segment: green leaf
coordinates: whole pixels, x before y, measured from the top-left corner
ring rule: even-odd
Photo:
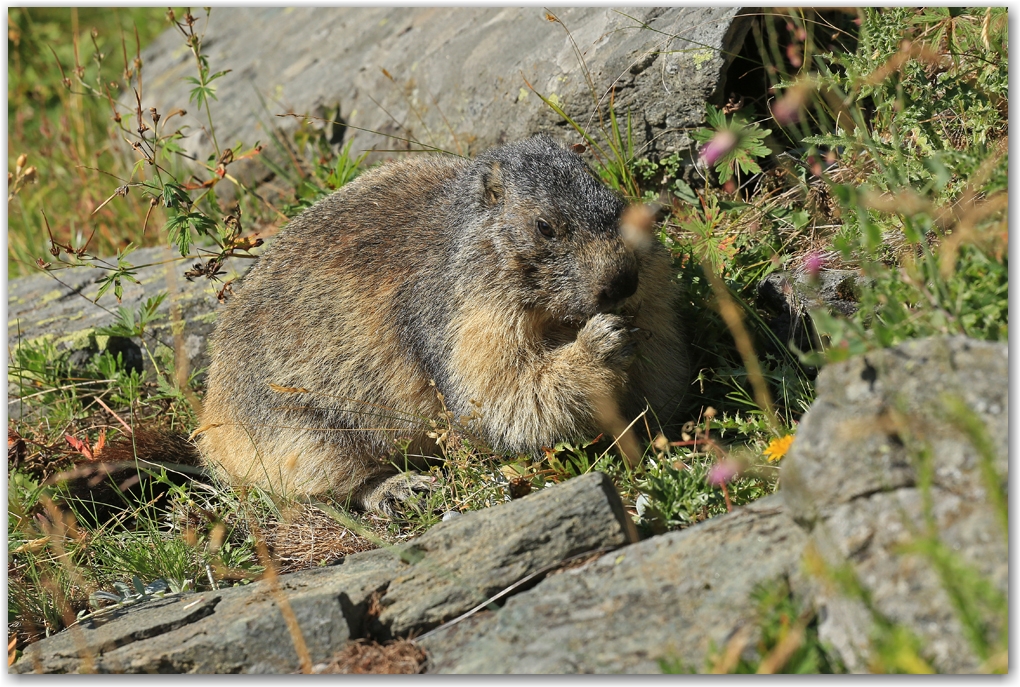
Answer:
[[[202,107],[211,99],[215,100],[215,90],[210,87],[197,87],[192,90],[189,98],[189,102],[195,102],[197,107]]]
[[[164,206],[170,209],[175,209],[190,203],[190,198],[187,193],[181,186],[172,182],[167,182],[162,189],[162,198]]]
[[[696,207],[699,207],[699,200],[696,194],[690,186],[690,185],[681,179],[676,179],[673,184],[673,187],[676,194],[680,199]]]
[[[175,213],[168,220],[164,228],[167,233],[169,243],[177,247],[182,256],[186,256],[190,251],[191,242],[190,227],[187,214]]]
[[[189,222],[200,235],[209,235],[216,227],[216,222],[209,217],[201,213],[195,212],[188,215]]]
[[[210,82],[223,76],[232,71],[231,69],[227,69],[216,73],[209,76],[206,80],[206,84],[210,83]]]
[[[113,274],[103,277],[99,282],[100,286],[95,299],[95,303],[106,293],[112,285],[115,278]]]
[[[164,291],[152,297],[148,298],[144,304],[139,309],[138,314],[139,326],[144,328],[144,326],[153,321],[162,317],[157,311],[159,307],[167,297],[168,293]]]
[[[163,141],[161,145],[165,158],[168,158],[170,154],[184,155],[186,151],[178,145],[173,138],[168,138]]]

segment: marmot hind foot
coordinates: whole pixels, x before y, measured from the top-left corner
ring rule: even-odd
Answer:
[[[360,489],[355,496],[356,505],[366,511],[380,513],[388,517],[393,518],[403,511],[400,505],[420,494],[427,494],[438,486],[438,481],[435,476],[422,474],[414,472],[403,472],[370,482]]]

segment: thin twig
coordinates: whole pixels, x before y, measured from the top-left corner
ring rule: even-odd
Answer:
[[[718,310],[729,330],[747,371],[747,376],[753,390],[756,403],[763,413],[771,428],[779,427],[772,400],[749,333],[744,323],[739,308],[730,294],[729,290],[710,262],[702,261],[702,267],[716,297]]]
[[[96,397],[95,400],[98,403],[112,415],[126,430],[129,435],[134,433],[131,427],[114,411],[99,397]]]
[[[283,618],[294,645],[299,660],[301,672],[305,674],[311,673],[312,664],[308,648],[300,628],[295,614],[285,594],[279,584],[274,564],[262,536],[256,536],[256,551],[261,564],[265,566],[265,571],[262,579],[269,587],[269,592],[274,598]]]

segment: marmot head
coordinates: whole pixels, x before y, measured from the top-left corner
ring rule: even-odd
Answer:
[[[490,276],[515,299],[532,308],[544,309],[551,317],[564,322],[581,323],[599,312],[613,311],[638,289],[638,259],[621,238],[620,220],[626,204],[597,178],[577,153],[562,148],[545,135],[493,149],[479,156],[470,167],[476,209],[483,218],[481,228],[494,254],[485,261],[495,260],[501,274]]]

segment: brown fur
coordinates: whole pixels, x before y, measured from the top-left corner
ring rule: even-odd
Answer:
[[[660,421],[668,425],[687,384],[686,354],[674,306],[676,295],[669,256],[655,240],[629,246],[619,235],[622,202],[593,176],[578,156],[543,137],[498,148],[470,162],[439,157],[413,157],[366,173],[294,220],[253,268],[217,323],[199,443],[206,460],[235,482],[256,484],[293,494],[328,495],[362,508],[391,511],[395,502],[426,486],[421,477],[394,476],[404,460],[394,440],[409,439],[413,453],[434,454],[437,445],[426,436],[428,422],[442,412],[437,390],[456,417],[478,410],[481,437],[497,450],[525,453],[570,438],[590,438],[604,429],[606,412],[629,422],[649,404]]]

